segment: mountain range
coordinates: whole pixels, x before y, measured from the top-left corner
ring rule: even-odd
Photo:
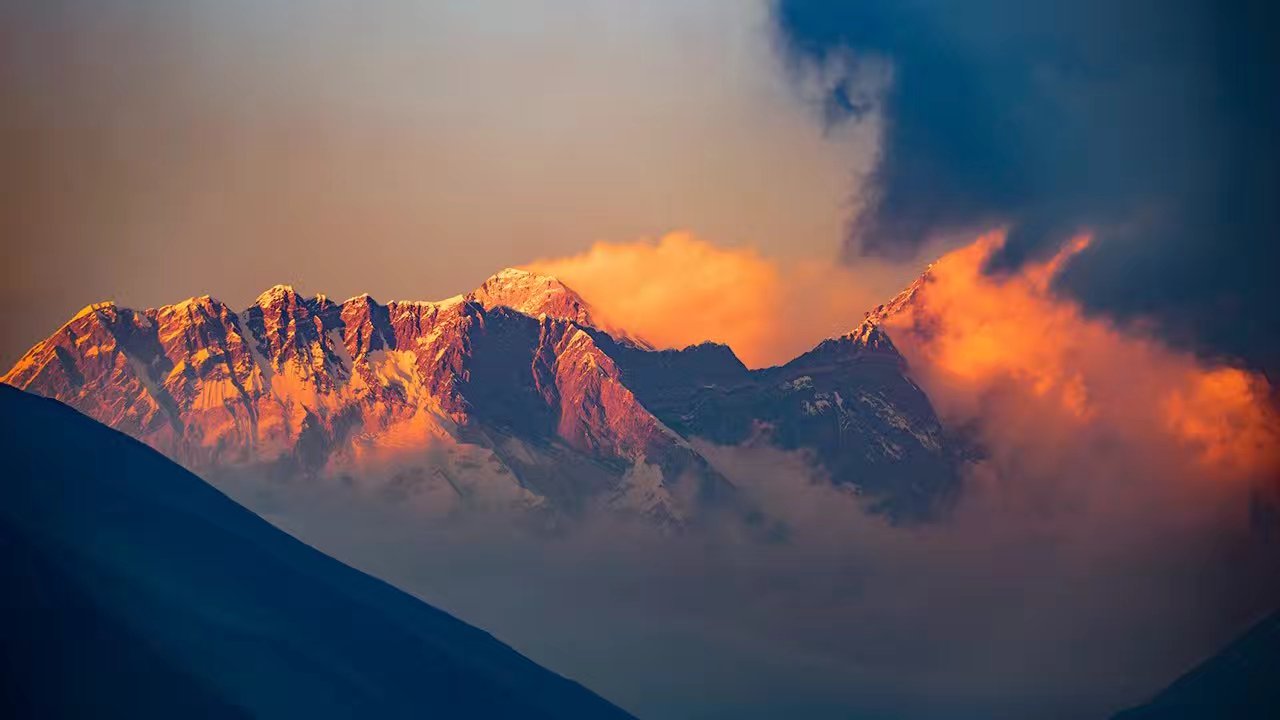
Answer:
[[[155,451],[56,402],[0,386],[0,436],[5,440],[6,473],[0,487],[0,579],[5,589],[0,605],[0,706],[8,718],[414,718],[429,717],[623,720],[632,716],[575,683],[542,668],[484,632],[317,551],[282,532]]]
[[[855,492],[896,522],[930,518],[954,499],[967,449],[943,427],[883,325],[928,293],[928,274],[841,334],[780,366],[750,370],[723,344],[663,350],[601,321],[584,299],[553,277],[508,268],[468,294],[437,302],[377,302],[365,294],[339,303],[276,285],[239,313],[208,295],[146,311],[95,302],[35,346],[1,380],[62,402],[124,434],[100,426],[58,404],[0,387],[0,437],[12,444],[9,480],[0,489],[0,548],[7,596],[2,701],[28,716],[84,715],[129,717],[416,716],[426,707],[457,717],[628,717],[624,712],[478,631],[290,538],[162,456],[202,473],[255,472],[265,479],[375,483],[401,501],[448,512],[490,503],[569,517],[596,505],[679,528],[719,509],[769,513],[740,503],[735,485],[699,447],[763,445],[800,453],[832,483]],[[1268,717],[1275,705],[1279,617],[1274,615],[1124,718]]]
[[[879,321],[898,304],[910,302],[914,287],[853,327],[782,366],[749,370],[726,345],[710,343],[664,351],[599,321],[585,299],[554,277],[506,268],[469,293],[437,302],[378,302],[366,294],[337,303],[325,296],[303,297],[288,285],[272,286],[242,311],[206,295],[154,309],[134,310],[106,302],[89,305],[24,355],[0,381],[68,404],[107,425],[134,436],[204,476],[231,468],[272,477],[329,477],[377,487],[436,512],[471,506],[512,506],[565,516],[599,506],[680,527],[717,508],[739,507],[734,485],[699,452],[696,443],[763,444],[802,453],[832,482],[864,495],[869,505],[898,521],[928,518],[957,493],[960,453]]]

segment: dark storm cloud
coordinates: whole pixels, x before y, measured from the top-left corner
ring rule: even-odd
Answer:
[[[851,224],[846,252],[909,257],[929,238],[1008,224],[1011,242],[995,264],[1005,268],[1050,251],[1072,232],[1091,229],[1099,241],[1066,272],[1061,284],[1091,308],[1121,318],[1152,318],[1167,338],[1207,354],[1238,357],[1273,374],[1280,368],[1280,335],[1275,308],[1280,307],[1280,208],[1280,35],[1273,3],[1254,0],[1085,0],[1073,3],[926,0],[874,1],[778,0],[773,11],[781,49],[798,78],[819,79],[826,122],[858,121],[878,109],[885,122],[880,161],[871,178],[871,201]],[[891,78],[877,91],[874,76],[888,63]]]

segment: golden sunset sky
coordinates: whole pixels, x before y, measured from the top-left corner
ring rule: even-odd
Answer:
[[[275,282],[340,298],[367,292],[382,300],[439,298],[467,291],[501,267],[585,253],[595,241],[634,242],[680,229],[716,246],[752,249],[772,261],[830,263],[837,255],[860,173],[870,166],[877,140],[874,122],[824,131],[815,111],[778,61],[764,3],[706,0],[619,4],[585,0],[546,2],[422,3],[388,0],[358,3],[290,0],[174,3],[144,0],[108,4],[60,1],[7,3],[0,11],[0,144],[3,154],[0,230],[6,253],[0,297],[8,315],[0,342],[0,360],[6,365],[88,302],[110,299],[131,307],[157,306],[207,292],[239,308]],[[866,297],[886,296],[910,280],[919,262],[870,272]]]

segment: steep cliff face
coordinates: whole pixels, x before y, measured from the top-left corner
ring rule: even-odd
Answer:
[[[67,403],[110,426],[125,431],[198,471],[250,466],[289,476],[340,475],[359,478],[387,468],[427,504],[448,506],[491,501],[573,512],[594,503],[679,524],[733,492],[731,484],[686,442],[695,435],[720,443],[766,442],[808,452],[838,481],[866,491],[895,516],[926,516],[955,486],[954,457],[924,394],[904,375],[904,362],[874,319],[779,368],[750,371],[724,346],[708,344],[655,352],[641,341],[599,328],[586,301],[554,278],[518,270],[503,270],[472,293],[439,302],[377,302],[367,294],[337,303],[321,295],[307,299],[283,285],[270,288],[240,313],[207,296],[140,312],[106,303],[91,305],[26,354],[2,381]]]

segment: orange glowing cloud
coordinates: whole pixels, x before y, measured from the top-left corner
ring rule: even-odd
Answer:
[[[708,340],[728,344],[747,365],[757,367],[784,362],[808,349],[823,338],[848,332],[860,322],[864,310],[875,304],[875,297],[851,270],[823,262],[770,260],[749,248],[720,247],[683,232],[669,234],[658,240],[623,243],[598,242],[581,255],[531,262],[526,268],[554,275],[585,297],[604,325],[621,328],[660,347],[683,347]]]
[[[983,272],[988,259],[1004,244],[1005,234],[996,231],[948,253],[933,264],[909,302],[883,322],[943,418],[954,428],[976,428],[989,455],[986,470],[1002,466],[1009,477],[1059,477],[1064,472],[1123,481],[1136,475],[1188,478],[1280,477],[1280,427],[1264,378],[1236,367],[1208,364],[1169,346],[1138,327],[1121,327],[1105,319],[1087,316],[1077,303],[1053,292],[1053,280],[1072,257],[1089,249],[1089,235],[1075,237],[1051,258],[1002,275]],[[681,347],[709,340],[729,344],[749,367],[783,363],[827,337],[850,331],[884,295],[873,291],[879,267],[848,268],[817,261],[784,261],[766,257],[749,248],[720,247],[687,233],[672,233],[652,242],[598,243],[580,255],[532,262],[527,268],[557,276],[591,303],[598,320],[664,347]]]
[[[1079,305],[1052,292],[1051,281],[1072,256],[1088,248],[1087,235],[1072,240],[1053,258],[1005,275],[983,273],[985,262],[1005,242],[1003,233],[992,233],[950,253],[931,266],[924,282],[903,311],[886,319],[887,326],[942,415],[956,424],[979,419],[988,445],[1022,463],[1075,464],[1085,472],[1099,472],[1099,462],[1114,472],[1117,457],[1129,471],[1183,474],[1194,464],[1198,477],[1255,477],[1280,473],[1280,428],[1264,378],[1231,366],[1206,364],[1140,331],[1084,315]],[[1066,456],[1091,453],[1090,463]]]
[[[1280,448],[1280,436],[1277,432],[1275,418],[1265,400],[1269,389],[1261,377],[1233,368],[1217,368],[1189,375],[1182,386],[1170,389],[1161,403],[1166,428],[1184,441],[1198,448],[1201,462],[1208,466],[1223,467],[1246,472],[1254,468],[1273,467]]]

